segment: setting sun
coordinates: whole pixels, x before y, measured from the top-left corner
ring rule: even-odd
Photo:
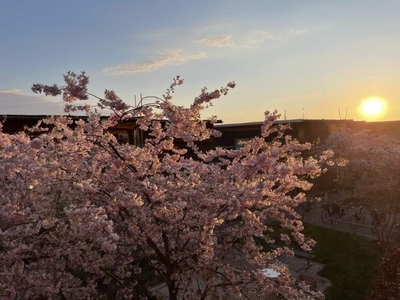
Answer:
[[[378,97],[373,97],[366,99],[362,102],[361,106],[361,110],[364,115],[368,117],[375,117],[379,116],[384,112],[386,104],[385,100],[382,99]]]

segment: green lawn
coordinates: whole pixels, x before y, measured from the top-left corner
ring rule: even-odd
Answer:
[[[328,278],[331,282],[332,286],[326,290],[326,300],[336,299],[345,300],[345,299],[358,300],[366,299],[366,295],[370,286],[373,276],[377,271],[382,254],[380,247],[375,243],[353,234],[338,231],[314,225],[308,225],[304,232],[307,236],[312,238],[317,241],[317,245],[313,251],[316,256],[315,261],[325,264],[326,266],[320,273],[321,276]]]
[[[331,280],[332,286],[326,290],[326,300],[361,300],[365,299],[371,284],[373,276],[377,272],[382,254],[381,248],[374,242],[352,234],[331,229],[315,225],[305,224],[306,226],[304,233],[307,237],[316,240],[317,244],[313,252],[316,256],[315,261],[322,263],[326,265],[319,275]],[[273,222],[268,225],[275,228],[275,232],[269,235],[273,237],[278,237],[280,233],[288,233],[288,231],[281,228],[277,222]],[[270,251],[266,244],[264,246],[265,251]]]

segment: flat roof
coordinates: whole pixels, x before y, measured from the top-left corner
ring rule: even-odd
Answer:
[[[341,119],[343,120],[337,119],[292,119],[290,120],[277,120],[273,123],[279,124],[280,123],[297,123],[313,121],[322,121],[337,122],[350,121],[354,121],[351,119],[345,119],[347,120]],[[257,121],[255,122],[250,122],[236,123],[220,124],[216,124],[215,127],[230,127],[249,126],[260,126],[265,122],[261,121]],[[361,121],[364,122],[366,121]]]

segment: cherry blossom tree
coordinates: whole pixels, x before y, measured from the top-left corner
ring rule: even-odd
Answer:
[[[294,209],[305,200],[304,192],[311,188],[310,180],[320,175],[323,170],[321,164],[329,160],[331,153],[323,153],[319,159],[301,157],[302,151],[310,148],[310,144],[302,144],[283,133],[285,128],[273,125],[279,114],[266,112],[260,136],[244,142],[239,150],[216,149],[205,152],[199,149],[198,143],[221,135],[207,124],[215,124],[216,118],[204,120],[199,115],[208,103],[228,93],[235,83],[211,92],[204,88],[189,108],[173,105],[172,96],[174,89],[184,81],[177,76],[164,95],[153,103],[133,107],[123,102],[114,91],[105,90],[104,99],[88,93],[89,76],[70,72],[64,75],[65,86],[35,84],[33,92],[54,96],[61,95],[66,103],[65,112],[82,111],[86,117],[54,116],[44,119],[35,126],[17,134],[0,133],[0,299],[137,299],[151,296],[150,281],[166,283],[170,299],[249,299],[278,293],[289,299],[323,297],[318,293],[310,292],[304,284],[297,284],[287,267],[277,260],[281,255],[294,255],[289,246],[263,252],[263,246],[277,242],[268,235],[273,230],[268,221],[276,220],[292,234],[279,237],[284,243],[297,242],[306,252],[316,243],[302,234],[303,224]],[[143,147],[119,143],[110,131],[121,122],[133,118],[149,136]],[[90,96],[97,97],[99,108],[112,111],[106,119],[85,102]],[[262,268],[271,268],[281,273],[277,279],[268,278],[261,273]]]
[[[396,217],[400,207],[400,141],[393,137],[386,135],[378,135],[368,131],[354,132],[350,130],[344,130],[337,133],[332,134],[325,143],[324,147],[331,149],[335,152],[335,158],[340,162],[344,162],[346,166],[337,168],[339,186],[344,192],[349,192],[352,197],[360,199],[361,203],[367,207],[371,213],[372,218],[381,218],[380,222],[372,222],[373,228],[379,240],[384,241],[390,240],[398,221]]]

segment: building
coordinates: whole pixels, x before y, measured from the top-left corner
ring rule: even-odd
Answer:
[[[367,130],[379,134],[387,134],[395,137],[400,138],[400,121],[390,121],[372,122],[348,120],[302,119],[296,119],[294,120],[278,120],[275,124],[289,124],[290,128],[287,133],[303,143],[308,142],[313,143],[325,140],[330,134],[338,131],[344,128],[348,128],[356,131]],[[223,124],[221,121],[214,125],[208,125],[211,129],[213,127],[222,133],[221,137],[215,138],[199,143],[199,147],[204,150],[212,149],[216,147],[220,147],[228,149],[238,149],[240,141],[249,139],[260,135],[261,127],[264,122],[256,122],[229,124]],[[137,117],[123,121],[114,128],[110,130],[117,138],[120,142],[143,146],[145,140],[148,136],[147,132],[140,129],[136,123]],[[12,134],[18,132],[35,125],[46,116],[42,115],[7,115],[2,118],[6,120],[3,124],[3,132]],[[86,117],[72,116],[73,119],[86,119]]]
[[[400,121],[369,122],[363,121],[346,120],[304,119],[297,119],[295,120],[282,120],[276,121],[276,124],[289,124],[291,128],[286,131],[288,135],[290,135],[303,143],[307,142],[314,143],[324,141],[332,133],[337,132],[344,128],[347,128],[356,131],[367,130],[379,134],[386,134],[400,138]],[[260,132],[263,122],[253,122],[249,123],[223,124],[216,124],[214,127],[222,133],[221,138],[215,140],[215,145],[221,147],[229,149],[238,149],[240,141],[246,140],[260,135]]]

